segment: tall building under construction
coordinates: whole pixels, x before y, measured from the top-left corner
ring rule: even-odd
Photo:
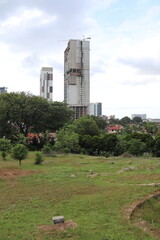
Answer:
[[[90,42],[86,40],[88,39],[85,39],[81,40],[69,40],[67,48],[65,49],[64,56],[64,100],[74,112],[75,114],[75,119],[83,116],[88,113],[87,112],[87,107],[89,106],[90,102]]]
[[[42,67],[40,74],[40,96],[46,98],[48,101],[52,101],[53,95],[53,68],[51,67]]]

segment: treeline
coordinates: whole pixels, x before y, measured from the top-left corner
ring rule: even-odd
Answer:
[[[55,142],[54,149],[59,150],[78,153],[83,153],[93,155],[98,155],[111,156],[109,155],[117,156],[121,155],[125,153],[128,153],[135,156],[139,156],[147,153],[152,155],[158,157],[160,156],[160,135],[153,136],[152,134],[140,132],[135,131],[131,133],[127,133],[124,131],[118,134],[110,134],[103,130],[98,127],[95,120],[96,119],[89,116],[85,116],[85,117],[75,120],[73,124],[64,127],[58,131],[57,136],[57,141]]]
[[[127,153],[136,156],[143,155],[144,153],[148,153],[156,157],[160,157],[160,135],[156,129],[156,133],[153,125],[151,126],[147,125],[148,129],[148,132],[143,132],[145,126],[141,124],[141,119],[134,119],[135,123],[130,128],[129,123],[129,118],[125,117],[121,120],[124,127],[121,133],[115,134],[109,134],[106,130],[107,122],[101,118],[87,115],[77,120],[73,120],[73,113],[64,102],[49,102],[43,98],[21,92],[23,93],[5,93],[0,95],[0,150],[3,154],[2,156],[5,160],[5,155],[10,149],[18,144],[24,145],[29,150],[39,151],[42,150],[47,153],[55,152],[78,153],[94,155],[102,155],[107,157],[111,155],[116,156]],[[9,145],[7,145],[7,141],[9,141]]]

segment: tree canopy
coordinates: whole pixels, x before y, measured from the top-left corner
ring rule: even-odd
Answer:
[[[94,120],[88,115],[85,116],[80,118],[76,120],[75,119],[74,125],[76,133],[78,133],[80,135],[88,135],[92,136],[99,135],[99,129],[95,121],[96,120]]]
[[[66,104],[62,102],[49,102],[45,99],[41,97],[22,92],[20,93],[5,93],[0,95],[0,135],[1,137],[5,136],[9,137],[14,134],[18,134],[20,133],[26,136],[30,131],[35,132],[43,132],[47,130],[51,131],[55,131],[61,127],[70,120],[72,115],[72,111],[68,108]]]

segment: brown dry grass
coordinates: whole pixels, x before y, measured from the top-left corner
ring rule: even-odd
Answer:
[[[69,220],[63,223],[55,224],[48,226],[46,225],[38,226],[38,230],[39,229],[49,232],[47,231],[57,230],[55,231],[59,232],[69,229],[73,229],[77,227],[77,224],[71,220]]]
[[[19,169],[4,169],[0,171],[0,178],[3,179],[9,180],[12,179],[22,176],[27,176],[35,174],[35,173],[34,171],[30,171]]]

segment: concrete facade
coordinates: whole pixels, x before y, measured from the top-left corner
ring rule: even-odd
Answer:
[[[52,101],[53,99],[53,68],[51,67],[42,67],[40,74],[40,96],[45,98],[49,101]]]
[[[90,100],[90,42],[85,40],[69,40],[68,45],[64,52],[64,100],[75,113],[75,118],[78,118],[87,114],[87,107],[89,106]]]

